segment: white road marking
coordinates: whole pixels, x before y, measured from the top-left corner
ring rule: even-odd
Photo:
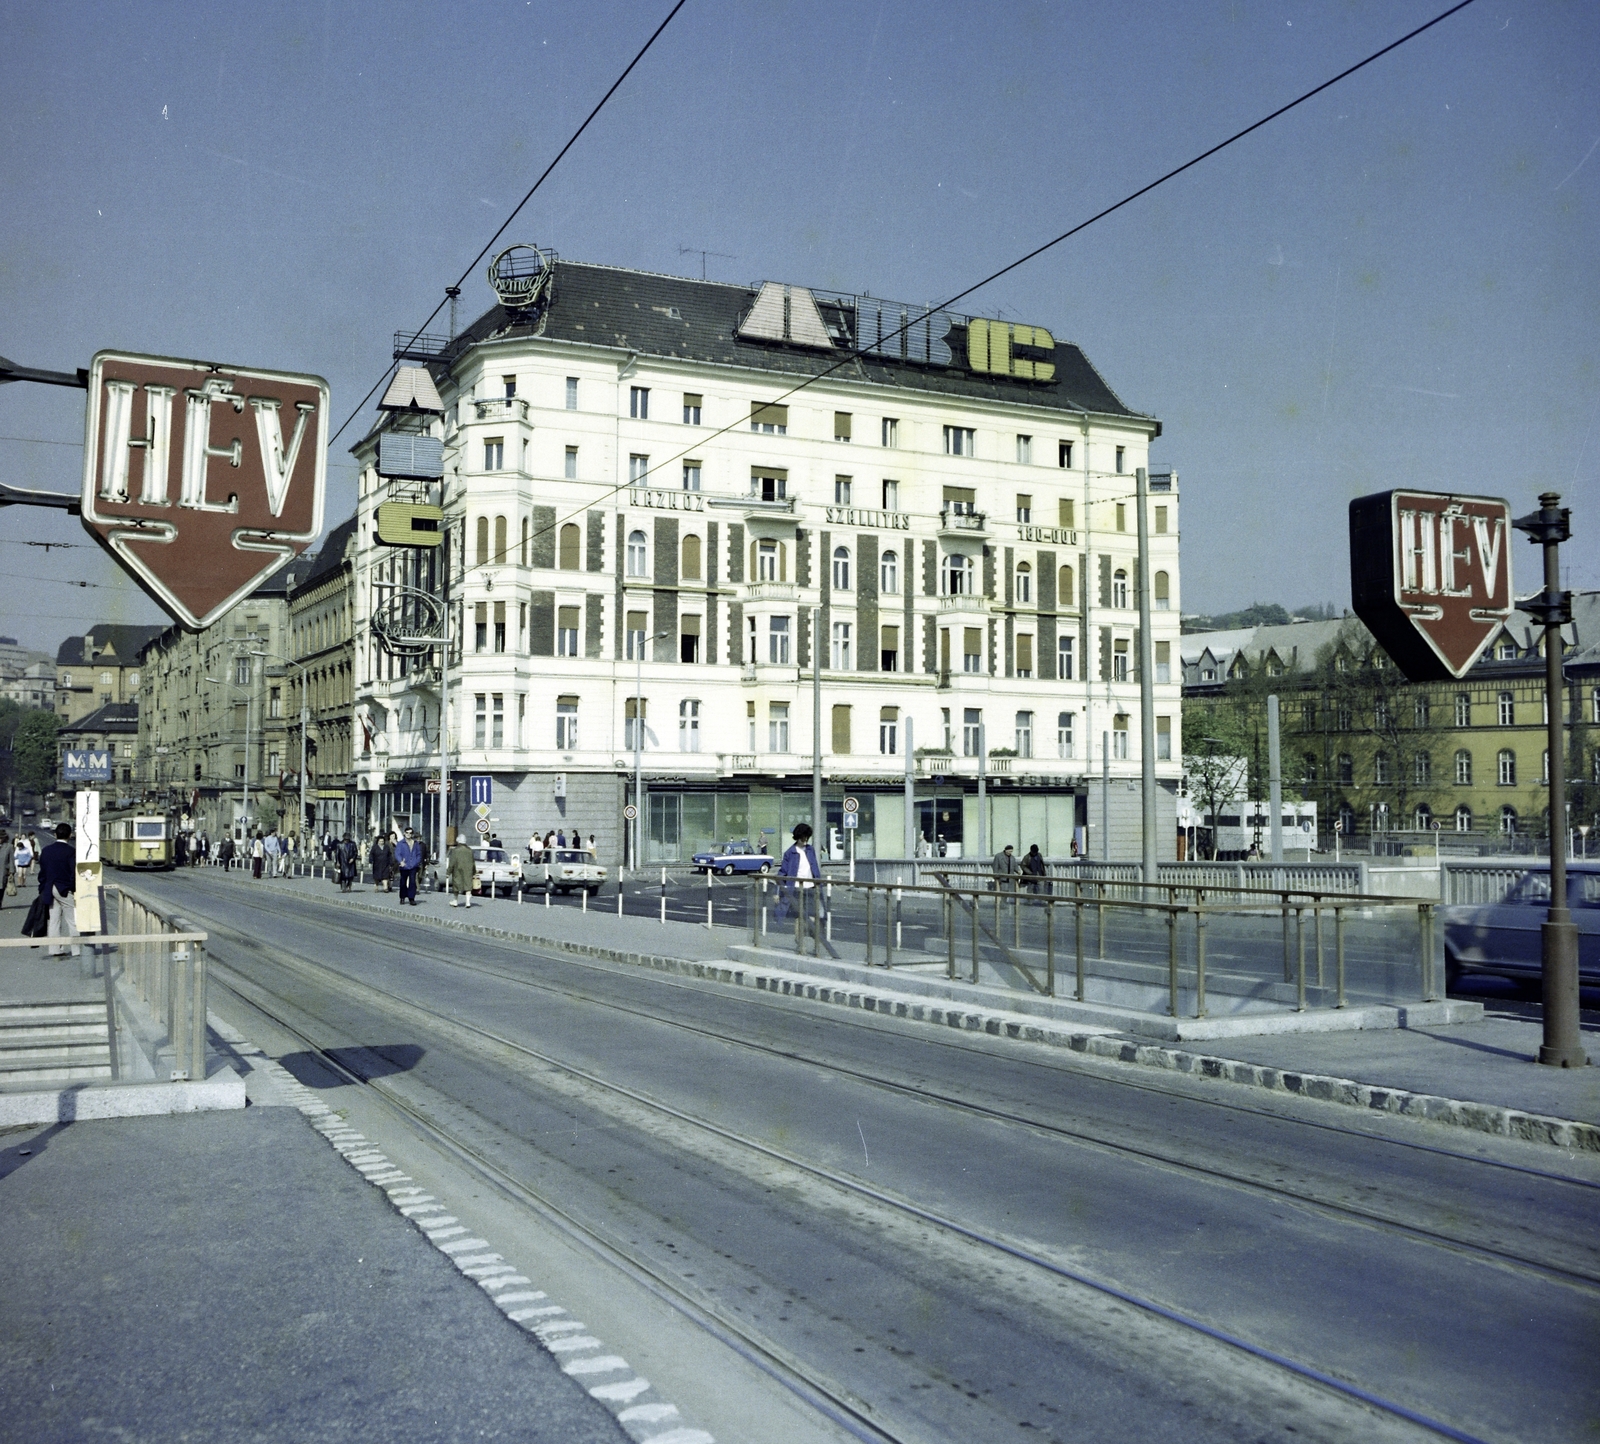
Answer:
[[[543,1291],[533,1290],[520,1290],[496,1295],[496,1301],[500,1306],[504,1307],[510,1304],[519,1303],[535,1302],[548,1296]]]
[[[503,1262],[503,1255],[495,1253],[487,1253],[452,1260],[462,1272],[469,1273],[474,1269],[483,1265]]]
[[[657,1423],[677,1417],[679,1412],[676,1406],[668,1403],[650,1403],[631,1406],[619,1412],[617,1417],[620,1422]]]
[[[713,1436],[702,1430],[688,1427],[674,1429],[658,1434],[648,1436],[644,1444],[714,1444]]]
[[[650,1388],[649,1381],[641,1377],[635,1377],[634,1379],[597,1386],[589,1389],[589,1393],[592,1397],[609,1402],[625,1402]]]
[[[449,1242],[438,1246],[442,1252],[449,1254],[456,1254],[471,1249],[488,1248],[488,1241],[480,1238],[469,1238],[467,1239],[453,1239]]]
[[[601,1341],[589,1335],[559,1337],[548,1340],[541,1340],[545,1347],[553,1353],[564,1353],[603,1347]]]
[[[616,1355],[601,1355],[588,1358],[571,1360],[563,1366],[563,1372],[569,1375],[580,1376],[631,1369],[627,1361]]]
[[[559,1306],[546,1306],[520,1309],[507,1311],[507,1317],[514,1322],[521,1322],[529,1318],[541,1317],[554,1313],[565,1313],[564,1309]]]
[[[580,1321],[570,1319],[552,1320],[536,1326],[532,1330],[536,1336],[542,1339],[557,1337],[561,1334],[584,1330],[588,1327]]]
[[[454,1238],[469,1231],[464,1226],[457,1225],[453,1226],[443,1226],[435,1230],[426,1230],[428,1238],[437,1244],[442,1240]],[[474,1245],[479,1241],[471,1241]]]

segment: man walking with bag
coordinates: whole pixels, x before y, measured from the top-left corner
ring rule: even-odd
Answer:
[[[74,937],[77,933],[75,913],[76,867],[75,851],[70,841],[72,833],[69,824],[61,823],[55,829],[56,840],[43,849],[39,860],[40,894],[49,908],[48,936],[52,938]],[[78,956],[80,949],[75,945],[70,948],[58,945],[49,949],[49,956]]]
[[[394,848],[394,859],[400,880],[400,905],[416,905],[417,875],[422,863],[422,850],[414,829],[407,828],[405,836],[397,842]]]

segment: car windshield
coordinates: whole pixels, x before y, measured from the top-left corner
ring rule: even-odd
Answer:
[[[478,860],[493,863],[504,863],[509,860],[506,852],[501,849],[490,848],[478,850]]]
[[[1505,903],[1513,905],[1546,906],[1550,901],[1550,878],[1547,872],[1528,872],[1511,888],[1504,899]]]
[[[581,863],[589,861],[587,852],[572,850],[565,850],[556,852],[556,859],[561,862],[568,863]]]

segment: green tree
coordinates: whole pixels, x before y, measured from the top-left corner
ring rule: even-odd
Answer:
[[[58,768],[57,731],[58,721],[54,713],[39,709],[26,709],[18,721],[12,736],[12,751],[15,779],[19,786],[39,795],[54,789]]]
[[[1215,859],[1217,848],[1216,818],[1231,804],[1239,801],[1249,779],[1253,729],[1248,695],[1232,689],[1213,701],[1185,708],[1183,723],[1185,777],[1192,803],[1200,816],[1212,818],[1209,845],[1210,858]]]
[[[279,808],[274,798],[263,792],[258,798],[256,806],[256,823],[263,833],[271,832],[277,828],[280,818]]]

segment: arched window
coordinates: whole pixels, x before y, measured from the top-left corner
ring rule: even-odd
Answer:
[[[973,563],[970,557],[948,552],[942,559],[941,570],[941,592],[946,595],[957,595],[970,594],[973,589]]]
[[[630,577],[645,577],[647,573],[647,554],[646,537],[644,531],[636,529],[630,532],[627,540],[626,563],[626,574]]]
[[[1500,786],[1516,786],[1516,755],[1511,749],[1501,749],[1497,756],[1497,781]]]
[[[581,536],[579,526],[575,523],[566,523],[559,529],[558,566],[564,570],[578,570],[580,566]]]
[[[1470,785],[1472,781],[1472,755],[1468,749],[1460,749],[1455,753],[1454,764],[1454,780],[1457,785]]]
[[[1069,565],[1064,565],[1058,568],[1057,606],[1062,609],[1076,609],[1076,595],[1074,569]]]
[[[898,593],[898,556],[896,551],[889,550],[882,553],[880,560],[880,592],[886,595],[894,595]]]
[[[1507,804],[1500,809],[1500,829],[1504,834],[1513,835],[1518,831],[1518,818],[1516,810]]]
[[[834,549],[832,556],[832,586],[834,590],[848,591],[850,587],[851,566],[849,549],[844,546],[839,546]]]
[[[507,519],[503,516],[496,516],[494,526],[494,563],[503,565],[507,558]]]
[[[1508,691],[1501,691],[1498,697],[1498,723],[1502,726],[1512,726],[1515,722],[1515,706],[1513,694]]]
[[[487,564],[489,559],[489,520],[487,516],[478,516],[476,523],[476,541],[475,564],[481,566]]]
[[[1416,754],[1413,761],[1413,779],[1416,785],[1425,785],[1431,783],[1431,754],[1425,751]]]
[[[524,567],[529,566],[530,526],[528,517],[522,517],[520,527],[520,565]]]
[[[1157,610],[1170,610],[1170,583],[1169,574],[1165,571],[1157,571],[1154,575],[1154,604]]]
[[[702,542],[699,536],[691,533],[684,537],[682,545],[682,577],[687,580],[700,580],[702,576]]]
[[[1112,607],[1119,609],[1127,609],[1129,602],[1128,573],[1120,569],[1113,574],[1112,585]]]
[[[679,743],[680,751],[697,753],[700,749],[700,701],[692,699],[686,699],[680,702],[679,715]]]
[[[1455,830],[1459,833],[1471,833],[1473,822],[1473,815],[1470,807],[1463,805],[1458,805],[1455,810],[1454,815]]]
[[[1018,605],[1029,605],[1032,601],[1032,569],[1029,563],[1024,562],[1019,564],[1016,569],[1015,586],[1015,598]]]
[[[1417,831],[1427,831],[1433,828],[1433,815],[1430,808],[1425,802],[1415,808],[1413,819],[1414,826]]]

